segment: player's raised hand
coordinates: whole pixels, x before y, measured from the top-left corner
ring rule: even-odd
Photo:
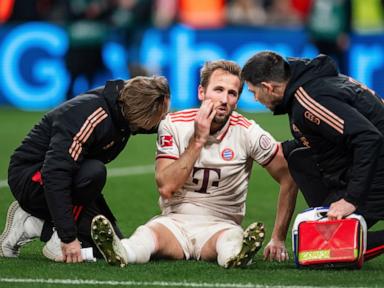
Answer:
[[[210,133],[211,124],[214,117],[216,113],[216,110],[214,109],[214,105],[210,99],[207,99],[203,101],[197,113],[195,120],[195,128],[194,137],[195,141],[203,145],[205,144],[207,140]]]

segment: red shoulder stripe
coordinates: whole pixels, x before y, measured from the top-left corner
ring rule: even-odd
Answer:
[[[171,155],[161,154],[160,154],[156,156],[156,160],[159,159],[171,159],[175,160],[179,159],[179,157]]]
[[[198,109],[187,109],[189,110],[184,110],[170,113],[170,116],[185,115],[194,114],[192,113],[197,113]]]
[[[268,165],[275,157],[280,148],[279,146],[281,145],[277,144],[275,150],[271,156],[271,157],[261,164],[264,167]]]

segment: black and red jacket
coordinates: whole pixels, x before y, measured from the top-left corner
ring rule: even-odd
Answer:
[[[112,161],[124,148],[131,134],[128,123],[123,117],[117,102],[117,97],[124,84],[123,80],[110,81],[104,86],[85,93],[67,101],[43,116],[42,120],[37,124],[33,128],[15,151],[11,158],[8,174],[10,189],[22,189],[22,181],[17,181],[18,177],[25,177],[25,175],[15,175],[19,167],[35,167],[35,170],[40,171],[46,200],[50,211],[51,216],[60,238],[64,242],[69,243],[77,237],[76,227],[72,213],[73,206],[71,196],[72,179],[84,159],[96,159],[106,163]],[[34,175],[26,175],[31,178]]]
[[[344,191],[344,199],[364,209],[366,202],[380,199],[382,205],[384,205],[384,117],[384,106],[382,100],[376,93],[350,77],[338,73],[335,63],[329,56],[320,55],[312,60],[291,58],[287,59],[291,69],[291,77],[287,85],[282,103],[276,107],[275,114],[283,114],[288,113],[290,121],[291,131],[295,139],[303,145],[311,148],[326,186],[331,190]],[[384,210],[380,213],[384,215]]]

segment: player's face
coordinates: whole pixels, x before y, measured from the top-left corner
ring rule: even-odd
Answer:
[[[214,71],[210,77],[208,85],[205,90],[201,85],[199,88],[199,99],[202,101],[206,99],[211,99],[214,105],[213,109],[216,109],[216,114],[213,120],[214,123],[221,124],[225,124],[234,109],[236,108],[239,97],[239,92],[241,85],[240,78],[224,70],[219,69]]]
[[[284,92],[283,87],[277,86],[275,86],[269,83],[264,84],[254,85],[246,80],[247,87],[248,85],[248,90],[253,94],[256,101],[258,101],[272,111],[274,111],[277,105],[281,103],[283,96]]]

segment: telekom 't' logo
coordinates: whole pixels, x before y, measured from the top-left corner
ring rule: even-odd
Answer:
[[[194,184],[198,185],[200,181],[199,180],[198,178],[195,178],[196,173],[201,170],[203,170],[203,179],[201,185],[199,189],[195,190],[195,192],[202,193],[207,193],[207,187],[208,189],[210,175],[213,177],[216,177],[210,173],[213,172],[216,176],[218,180],[218,181],[211,181],[211,186],[218,187],[220,178],[221,178],[221,169],[215,168],[204,168],[194,167],[193,170],[193,175],[192,173],[193,178],[192,180]]]

